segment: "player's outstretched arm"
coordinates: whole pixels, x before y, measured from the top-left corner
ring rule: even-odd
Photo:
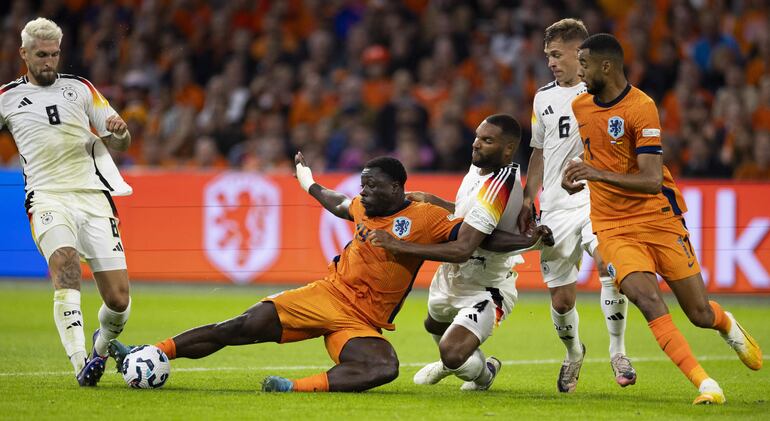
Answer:
[[[120,151],[126,151],[131,143],[131,136],[128,130],[127,124],[125,122],[118,114],[107,117],[106,122],[106,129],[112,134],[102,138],[106,146],[110,149]]]
[[[352,220],[349,211],[349,207],[351,200],[345,195],[330,189],[325,188],[314,181],[311,170],[307,165],[301,152],[298,152],[295,156],[296,173],[295,175],[301,187],[313,197],[327,210],[341,219]]]
[[[467,261],[486,236],[486,234],[463,222],[459,230],[456,240],[438,244],[420,244],[399,240],[394,237],[385,230],[376,230],[368,235],[368,237],[373,245],[384,248],[394,254],[408,254],[425,260],[429,260],[445,262],[460,263]]]
[[[406,199],[417,202],[423,202],[430,203],[443,208],[447,210],[452,213],[456,212],[455,211],[455,203],[444,200],[444,199],[433,194],[419,191],[415,191],[411,192],[406,192]]]
[[[663,178],[662,154],[644,154],[637,155],[637,163],[640,170],[636,173],[618,173],[598,170],[582,162],[571,161],[567,163],[561,185],[572,194],[568,187],[579,184],[579,180],[583,180],[604,182],[622,188],[638,192],[650,194],[658,194],[661,190]]]
[[[545,224],[535,227],[532,235],[516,234],[500,230],[496,230],[483,241],[480,246],[484,249],[489,251],[506,253],[521,250],[538,248],[537,246],[539,242],[550,247],[554,245],[554,239],[551,231]]]

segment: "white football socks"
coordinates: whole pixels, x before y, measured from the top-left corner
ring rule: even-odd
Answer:
[[[611,357],[618,353],[625,355],[624,333],[626,326],[626,318],[628,303],[627,298],[618,291],[610,277],[600,277],[602,285],[601,292],[601,308],[604,315],[607,328],[609,335],[609,353]]]
[[[103,303],[98,313],[98,317],[100,324],[100,329],[99,334],[94,345],[97,354],[104,357],[108,354],[107,350],[108,344],[111,339],[117,338],[122,331],[129,317],[131,308],[131,300],[129,296],[128,307],[122,312],[117,312],[110,309]]]
[[[484,354],[480,349],[477,349],[461,366],[456,369],[447,369],[459,378],[465,381],[473,381],[480,384],[487,384],[492,375],[490,371],[487,367]]]
[[[582,348],[578,333],[579,317],[576,307],[574,307],[564,314],[560,314],[551,306],[551,314],[553,323],[559,337],[565,346],[567,351],[567,359],[571,361],[579,361],[583,356]]]
[[[83,318],[80,305],[81,297],[80,291],[73,289],[59,289],[54,291],[54,303],[53,307],[54,319],[61,341],[77,375],[84,366],[87,355],[85,345],[85,340],[83,324]]]

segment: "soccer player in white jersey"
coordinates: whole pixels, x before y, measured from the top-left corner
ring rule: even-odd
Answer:
[[[567,161],[580,158],[583,148],[577,124],[571,108],[572,100],[587,89],[577,75],[579,65],[577,57],[578,46],[589,35],[582,22],[574,19],[562,19],[545,30],[545,53],[556,80],[539,89],[534,98],[532,121],[532,152],[529,163],[522,212],[519,216],[520,226],[532,218],[532,206],[539,191],[543,188],[540,198],[541,223],[552,229],[555,242],[555,247],[545,247],[541,252],[541,271],[551,295],[551,315],[556,331],[566,348],[567,355],[560,370],[557,385],[559,392],[573,392],[576,387],[586,348],[580,341],[578,312],[576,306],[576,283],[584,249],[595,259],[601,280],[601,305],[610,338],[609,354],[616,382],[623,387],[636,383],[636,373],[625,353],[624,334],[626,322],[627,300],[616,288],[598,253],[598,244],[589,218],[590,208],[588,188],[571,196],[561,186],[562,173]]]
[[[410,194],[410,199],[425,201],[444,207],[463,219],[456,241],[439,244],[425,245],[396,240],[385,230],[378,230],[371,234],[372,244],[380,246],[395,254],[412,254],[426,259],[455,263],[443,263],[436,272],[430,285],[427,316],[424,327],[438,342],[441,360],[427,365],[413,377],[416,384],[435,384],[452,373],[464,381],[461,390],[488,390],[501,367],[500,361],[493,357],[485,358],[479,347],[492,333],[494,327],[510,313],[517,298],[515,283],[517,276],[512,267],[524,261],[519,254],[543,241],[553,244],[547,227],[528,226],[520,233],[517,223],[523,197],[519,166],[511,161],[521,139],[521,126],[512,116],[498,114],[487,117],[478,127],[473,145],[472,164],[459,189],[454,204],[436,196],[420,192]]]
[[[58,25],[44,17],[27,22],[21,33],[20,55],[27,67],[26,75],[0,88],[0,127],[8,127],[18,148],[25,180],[26,206],[35,242],[47,262],[54,289],[54,319],[61,341],[74,369],[78,383],[82,386],[95,386],[104,371],[108,342],[122,331],[130,312],[129,282],[116,212],[110,194],[130,194],[130,188],[121,178],[105,147],[122,151],[127,149],[131,139],[125,123],[88,80],[80,77],[57,73],[62,32]],[[80,292],[81,276],[80,257],[89,264],[104,303],[98,313],[99,327],[93,335],[94,344],[90,357],[86,351]]]

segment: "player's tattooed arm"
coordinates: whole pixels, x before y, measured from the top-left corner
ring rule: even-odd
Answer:
[[[314,181],[312,173],[300,151],[295,156],[296,173],[295,175],[301,186],[306,191],[320,203],[323,207],[334,215],[342,219],[352,220],[349,210],[349,206],[351,202],[350,198],[345,195],[330,189],[324,187]]]
[[[550,247],[554,245],[554,239],[551,231],[546,225],[541,225],[534,228],[532,235],[515,234],[506,231],[498,230],[493,231],[480,245],[483,249],[495,252],[504,252],[504,253],[533,248],[537,248],[539,242]]]
[[[130,145],[131,141],[131,137],[126,122],[118,115],[111,115],[106,120],[106,129],[112,134],[102,138],[106,146],[110,149],[120,151],[126,151]]]
[[[455,211],[455,203],[447,201],[435,195],[429,193],[418,191],[414,191],[410,192],[406,192],[406,199],[417,202],[424,202],[433,204],[443,208],[447,210],[452,213],[456,212]]]

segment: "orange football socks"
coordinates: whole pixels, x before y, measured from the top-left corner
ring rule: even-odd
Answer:
[[[714,314],[714,319],[713,328],[717,330],[721,333],[726,334],[729,330],[731,326],[732,322],[726,315],[723,309],[717,302],[713,301],[708,301],[711,307]]]
[[[154,345],[162,350],[166,354],[169,359],[176,359],[176,345],[172,338],[169,338],[158,343]]]
[[[299,392],[328,392],[329,390],[328,377],[326,372],[299,379],[293,380],[292,379],[293,387],[292,391]]]
[[[703,380],[709,378],[709,376],[697,361],[690,348],[685,338],[674,324],[670,314],[666,314],[647,323],[661,348],[693,384],[698,388]]]

